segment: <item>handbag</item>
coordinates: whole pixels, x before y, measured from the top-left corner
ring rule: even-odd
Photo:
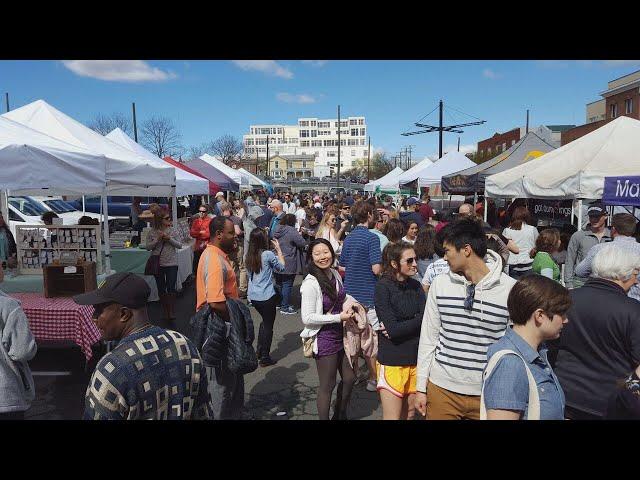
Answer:
[[[532,373],[523,357],[513,350],[504,349],[497,352],[490,359],[483,373],[483,382],[480,401],[480,420],[487,420],[487,414],[484,397],[484,382],[490,375],[500,359],[505,355],[510,354],[518,356],[524,363],[528,380],[529,389],[528,406],[527,420],[540,420],[540,403],[537,384]]]
[[[151,255],[148,259],[145,266],[144,275],[158,275],[160,271],[160,256],[164,247],[164,241],[161,248],[161,249],[158,255]]]

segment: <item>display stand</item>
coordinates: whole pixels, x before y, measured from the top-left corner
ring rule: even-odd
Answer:
[[[43,275],[43,265],[67,263],[75,263],[74,259],[87,262],[97,262],[97,273],[102,273],[101,243],[100,226],[90,225],[68,225],[64,226],[44,225],[30,225],[24,226],[18,225],[16,229],[16,242],[19,273],[29,275]]]

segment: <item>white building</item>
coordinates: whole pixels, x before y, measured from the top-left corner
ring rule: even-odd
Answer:
[[[267,136],[269,140],[269,156],[284,155],[311,155],[315,156],[314,167],[314,176],[321,177],[337,173],[338,141],[338,119],[333,119],[304,118],[298,118],[297,125],[251,125],[249,134],[243,136],[244,156],[267,159]],[[367,137],[367,126],[364,117],[353,117],[341,118],[340,135],[340,144],[341,172],[356,166],[357,160],[366,161],[368,152]]]

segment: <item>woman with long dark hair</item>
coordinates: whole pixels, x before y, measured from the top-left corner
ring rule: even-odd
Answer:
[[[276,313],[277,296],[273,284],[274,272],[279,273],[285,270],[285,260],[277,240],[270,241],[276,251],[275,255],[269,248],[269,240],[266,231],[260,228],[256,228],[249,234],[249,243],[245,263],[249,279],[247,297],[263,319],[260,325],[257,346],[257,353],[260,367],[264,367],[275,364],[269,355],[273,336],[273,329]]]
[[[273,238],[278,240],[285,260],[285,269],[280,273],[276,274],[276,282],[281,290],[282,300],[280,306],[280,313],[284,315],[290,315],[298,313],[290,303],[294,280],[297,274],[301,274],[303,265],[302,250],[306,244],[305,240],[295,228],[296,218],[294,214],[284,214],[280,220],[273,234]]]
[[[319,238],[310,243],[307,259],[308,274],[300,287],[302,301],[301,312],[302,321],[305,327],[300,336],[313,342],[312,352],[316,362],[320,383],[317,396],[318,415],[321,420],[328,420],[332,393],[336,385],[337,372],[341,373],[341,381],[338,387],[333,419],[346,419],[346,413],[356,376],[344,351],[343,330],[343,322],[353,318],[354,310],[344,311],[343,306],[347,298],[351,299],[345,292],[340,274],[331,266],[335,264],[335,253],[329,241]]]
[[[417,257],[412,245],[404,242],[386,246],[386,257],[383,276],[377,283],[375,289],[375,300],[376,312],[382,328],[378,337],[377,374],[377,389],[380,394],[383,410],[383,419],[388,420],[411,419],[414,415],[414,402],[416,390],[417,372],[416,367],[421,326],[426,302],[426,297],[420,283],[412,278],[417,272]]]
[[[434,225],[429,224],[425,224],[418,232],[413,246],[416,254],[417,262],[417,274],[416,279],[420,281],[423,277],[428,266],[440,258],[435,252],[435,238],[436,234]]]

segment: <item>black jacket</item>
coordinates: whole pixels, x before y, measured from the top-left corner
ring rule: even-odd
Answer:
[[[554,370],[565,393],[567,405],[580,411],[603,417],[607,409],[608,400],[616,390],[616,383],[622,380],[640,364],[640,302],[628,297],[622,288],[612,282],[602,279],[590,278],[582,288],[570,290],[572,306],[568,313],[568,322],[564,327],[559,339],[549,343],[550,350],[555,358]]]
[[[16,243],[13,235],[11,231],[8,226],[3,227],[4,228],[6,232],[8,245],[8,256],[11,256],[16,254],[17,252]]]
[[[400,283],[384,276],[376,283],[375,292],[375,308],[379,321],[383,323],[389,335],[389,339],[378,333],[378,354],[377,359],[382,365],[395,366],[415,366],[417,362],[417,357],[420,333],[426,301],[425,294],[420,283],[414,279],[409,279],[405,282]]]

